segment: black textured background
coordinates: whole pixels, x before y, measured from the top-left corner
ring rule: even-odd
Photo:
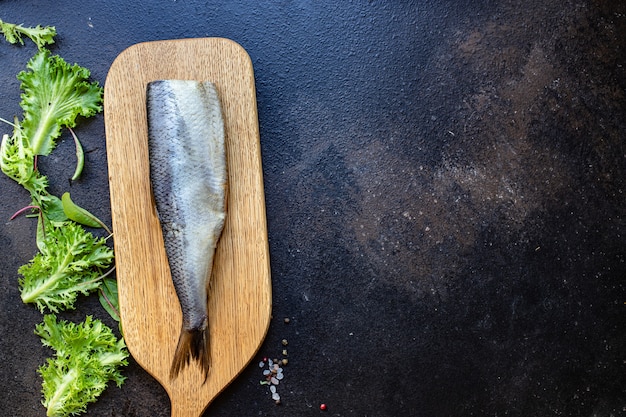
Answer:
[[[289,363],[279,390],[283,405],[273,404],[255,360],[209,408],[205,416],[502,416],[618,416],[626,410],[625,284],[626,280],[626,2],[604,0],[524,1],[197,1],[57,1],[2,0],[0,18],[13,23],[55,25],[59,34],[53,51],[92,70],[92,77],[102,83],[115,56],[134,43],[152,40],[212,36],[234,39],[248,51],[255,67],[272,267],[274,318],[258,357],[282,357],[281,339],[288,339]],[[42,315],[20,302],[16,269],[34,256],[34,220],[22,217],[9,222],[10,215],[29,202],[27,194],[3,175],[0,179],[0,404],[5,416],[44,416],[37,368],[49,354],[32,332]],[[99,115],[76,129],[88,154],[83,180],[69,184],[74,162],[73,141],[66,134],[55,152],[39,165],[53,179],[52,192],[71,191],[74,200],[110,223],[103,116]],[[170,416],[166,392],[133,362],[123,388],[111,387],[89,410],[88,416]],[[19,84],[15,77],[35,51],[33,44],[19,47],[0,42],[0,117],[8,119],[19,113]],[[78,310],[62,317],[79,321],[90,312],[108,321],[95,298],[81,300]]]

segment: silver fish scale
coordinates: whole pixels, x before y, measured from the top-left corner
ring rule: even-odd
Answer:
[[[223,122],[217,93],[212,83],[174,80],[151,81],[147,91],[150,167],[151,184],[162,230],[167,257],[176,291],[183,313],[183,328],[187,330],[204,330],[207,325],[207,289],[212,269],[214,253],[225,220],[226,169]]]

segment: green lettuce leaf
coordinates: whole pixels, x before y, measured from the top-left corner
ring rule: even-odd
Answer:
[[[47,309],[53,312],[74,308],[74,303],[80,293],[86,295],[100,287],[104,270],[110,266],[113,260],[113,250],[107,246],[105,239],[95,237],[76,223],[69,221],[59,226],[53,225],[45,228],[45,237],[40,247],[41,252],[37,253],[29,263],[20,267],[18,271],[22,276],[19,280],[22,302],[35,304],[42,313]]]
[[[28,71],[21,71],[17,77],[22,82],[21,87],[23,91],[21,105],[24,112],[24,117],[21,124],[24,135],[28,140],[34,155],[49,155],[56,145],[56,140],[60,135],[62,127],[75,127],[78,115],[89,117],[101,111],[102,96],[103,90],[97,82],[87,82],[90,75],[89,70],[76,64],[70,65],[58,55],[51,55],[49,51],[45,49],[38,52],[27,64]]]
[[[99,296],[99,300],[102,306],[109,314],[112,318],[118,322],[120,322],[120,315],[117,280],[114,278],[104,278],[103,283],[100,289]]]
[[[42,49],[45,45],[54,43],[54,38],[56,35],[56,30],[54,26],[50,26],[42,27],[40,24],[35,27],[25,27],[20,24],[14,24],[5,22],[0,19],[0,30],[4,35],[7,41],[13,44],[19,43],[23,46],[24,42],[22,36],[25,36],[29,38],[36,44],[39,49]]]
[[[40,336],[43,345],[52,348],[55,352],[54,357],[48,359],[46,364],[41,366],[38,371],[42,378],[43,405],[47,408],[47,417],[66,417],[86,412],[87,405],[95,401],[106,388],[109,381],[113,381],[118,387],[122,385],[125,379],[120,372],[120,368],[127,365],[128,352],[122,337],[118,340],[110,329],[99,320],[87,316],[84,322],[77,324],[63,320],[57,321],[56,315],[48,314],[44,316],[43,322],[36,326],[35,333]]]
[[[34,155],[22,130],[17,121],[13,136],[3,135],[0,145],[0,169],[10,178],[17,182],[30,192],[33,197],[46,193],[46,189],[48,185],[48,179],[37,170],[34,163],[35,160]]]
[[[79,206],[72,201],[71,197],[69,192],[65,192],[61,198],[62,206],[65,216],[71,220],[78,223],[88,227],[97,228],[101,228],[105,225],[98,218],[85,209]]]

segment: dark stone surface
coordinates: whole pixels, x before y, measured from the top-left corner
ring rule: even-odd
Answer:
[[[336,416],[545,416],[620,415],[626,406],[625,332],[626,216],[626,5],[616,1],[360,1],[340,2],[204,1],[100,2],[3,0],[0,18],[6,21],[56,25],[59,35],[54,51],[91,69],[93,77],[102,83],[116,54],[138,41],[219,35],[239,42],[251,55],[256,75],[273,280],[274,319],[258,356],[282,357],[281,339],[288,339],[289,362],[279,389],[283,405],[273,404],[255,360],[211,405],[206,416],[317,416],[320,402],[329,405],[326,414]],[[7,219],[29,201],[24,191],[2,175],[0,246],[0,402],[5,416],[43,416],[37,370],[49,353],[32,332],[42,314],[20,302],[16,270],[35,254],[33,219]],[[77,129],[88,155],[83,180],[69,185],[74,159],[71,139],[67,134],[53,155],[40,162],[57,194],[70,189],[74,199],[110,224],[103,116],[99,116]],[[112,387],[89,410],[89,416],[168,416],[170,406],[164,390],[133,362],[123,389]],[[10,119],[19,112],[19,84],[15,77],[35,51],[33,44],[17,47],[0,43],[0,117]],[[108,320],[93,297],[62,317],[80,321],[88,313]]]

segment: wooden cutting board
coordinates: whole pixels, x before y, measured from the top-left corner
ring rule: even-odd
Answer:
[[[104,110],[116,264],[122,325],[127,346],[137,362],[164,386],[172,402],[172,417],[199,417],[208,405],[240,372],[251,360],[259,348],[267,332],[271,311],[271,283],[257,111],[253,70],[250,58],[241,46],[230,40],[219,38],[202,38],[141,43],[124,50],[112,64],[105,83]],[[147,142],[146,83],[158,79],[188,79],[212,81],[217,87],[224,114],[229,182],[228,215],[216,255],[209,300],[209,315],[212,367],[205,383],[198,366],[193,362],[174,380],[169,379],[169,370],[181,328],[182,314],[169,271],[162,235],[151,192]]]

